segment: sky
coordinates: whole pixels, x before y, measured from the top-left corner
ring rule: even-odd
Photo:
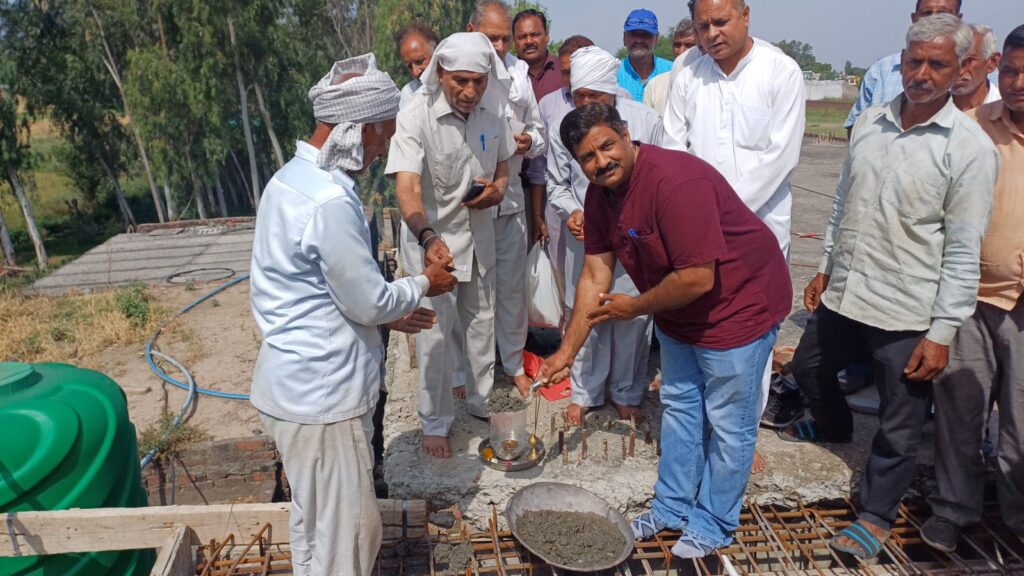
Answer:
[[[746,0],[751,9],[751,30],[753,35],[768,41],[797,40],[811,44],[819,61],[826,62],[841,70],[848,59],[856,66],[867,67],[877,59],[901,49],[915,0]],[[551,37],[553,43],[573,34],[584,34],[613,54],[622,44],[622,24],[630,10],[643,7],[656,12],[662,32],[670,30],[683,17],[689,15],[686,0],[540,0],[552,20]],[[963,10],[965,21],[992,26],[998,36],[1000,46],[1008,33],[1015,27],[1024,23],[1024,0],[965,0]]]

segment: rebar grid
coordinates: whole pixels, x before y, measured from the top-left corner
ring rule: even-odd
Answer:
[[[827,544],[827,540],[857,520],[854,504],[846,501],[827,506],[806,506],[801,503],[793,509],[748,503],[740,517],[733,544],[702,559],[685,561],[674,557],[670,551],[681,533],[665,530],[649,541],[637,542],[632,557],[616,569],[597,573],[601,576],[676,576],[693,574],[703,576],[791,575],[828,576],[836,574],[859,575],[1001,575],[1024,574],[1024,544],[1005,527],[994,507],[989,507],[981,524],[963,531],[956,555],[933,550],[920,539],[920,525],[927,516],[925,507],[913,504],[902,506],[891,536],[877,559],[867,562],[836,553]],[[420,576],[561,576],[567,573],[552,567],[522,547],[508,530],[499,530],[497,505],[492,504],[487,531],[471,532],[464,523],[456,532],[429,532],[427,537],[383,545],[374,571],[375,575]],[[198,565],[197,574],[224,576],[248,574],[287,574],[288,553],[274,554],[264,528],[239,555],[229,554],[236,559],[227,560],[232,544],[230,536],[224,543],[212,542],[201,551],[208,551],[212,560]],[[469,566],[457,573],[434,556],[435,545],[442,543],[457,545],[470,542],[473,550]],[[258,545],[258,555],[247,555]]]

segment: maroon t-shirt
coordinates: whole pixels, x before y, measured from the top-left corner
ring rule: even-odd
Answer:
[[[792,307],[792,288],[788,267],[774,234],[750,211],[726,181],[713,167],[693,155],[641,144],[626,191],[615,191],[591,184],[585,199],[585,252],[590,255],[613,252],[642,293],[652,289],[673,271],[717,261],[715,284],[711,291],[683,308],[654,315],[656,324],[666,335],[685,343],[711,349],[730,349],[750,343],[786,318]]]
[[[549,53],[541,70],[536,76],[531,73],[529,75],[537,103],[547,95],[562,88],[561,65],[557,55]]]

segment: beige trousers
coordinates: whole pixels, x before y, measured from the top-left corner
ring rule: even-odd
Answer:
[[[373,473],[373,457],[370,447],[373,428],[371,411],[361,417],[325,425],[301,424],[279,420],[265,414],[259,416],[278,446],[292,493],[292,510],[290,518],[290,543],[294,576],[370,576],[382,541],[382,522],[374,492]]]
[[[420,382],[418,402],[418,411],[424,435],[446,436],[456,416],[452,392],[452,376],[456,369],[455,359],[460,356],[465,359],[466,373],[467,410],[473,415],[484,418],[489,416],[486,406],[486,398],[494,384],[495,350],[495,272],[493,267],[482,277],[475,261],[472,266],[472,279],[468,282],[459,282],[453,292],[430,298],[424,298],[420,305],[436,312],[437,324],[431,329],[416,334],[416,351]],[[455,345],[457,331],[461,336],[464,349],[458,356],[452,349]]]

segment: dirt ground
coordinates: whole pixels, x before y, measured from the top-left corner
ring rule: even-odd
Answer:
[[[259,333],[250,309],[248,283],[243,282],[227,289],[176,320],[188,329],[180,331],[184,336],[157,340],[158,348],[183,363],[192,373],[199,386],[214,390],[247,394],[260,343]],[[176,413],[187,398],[186,392],[160,379],[151,372],[140,345],[136,348],[112,348],[101,355],[102,364],[109,367],[104,371],[119,383],[125,391],[128,399],[130,416],[138,431],[158,421],[164,409]],[[262,435],[262,425],[254,408],[248,402],[198,395],[188,423],[204,431],[213,439],[221,439]],[[153,288],[153,298],[162,305],[177,310],[197,299],[215,286],[198,284],[191,290],[183,286]],[[169,366],[162,366],[173,377],[185,380]]]

